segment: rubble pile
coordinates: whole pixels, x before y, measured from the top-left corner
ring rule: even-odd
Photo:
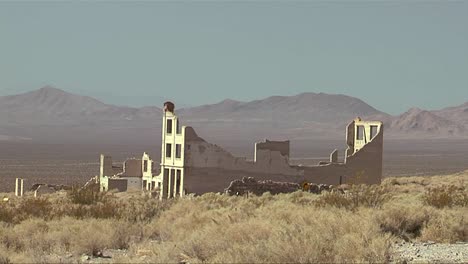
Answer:
[[[269,180],[257,180],[252,177],[243,177],[242,180],[235,180],[231,182],[229,186],[224,190],[226,194],[231,195],[243,195],[249,193],[257,195],[261,195],[266,192],[270,192],[271,194],[288,193],[294,192],[298,190],[302,190],[308,192],[316,194],[320,194],[323,192],[334,192],[345,193],[349,186],[345,184],[344,185],[336,186],[324,184],[320,184],[310,183],[305,182],[301,184],[289,182],[277,182]]]
[[[296,183],[284,182],[276,182],[269,180],[264,180],[258,181],[252,177],[243,177],[242,180],[235,180],[230,183],[229,187],[225,189],[225,193],[232,195],[243,195],[249,193],[257,195],[261,195],[266,192],[270,192],[271,194],[286,193],[294,192],[301,189],[300,185]]]

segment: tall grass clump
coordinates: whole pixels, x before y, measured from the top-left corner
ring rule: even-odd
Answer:
[[[459,241],[468,241],[468,208],[464,208],[460,210],[448,209],[444,209],[433,215],[431,217],[425,226],[422,230],[420,239],[423,241],[432,241],[444,243],[453,243]]]
[[[421,206],[415,205],[407,205],[396,203],[384,206],[383,210],[376,212],[375,219],[379,226],[382,232],[389,233],[406,241],[419,237],[423,228],[425,227],[431,217],[435,212],[429,208],[421,208]]]

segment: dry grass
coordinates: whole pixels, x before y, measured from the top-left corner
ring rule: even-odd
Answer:
[[[420,206],[395,203],[385,205],[384,209],[377,212],[375,219],[383,232],[390,233],[393,235],[408,241],[416,238],[420,236],[422,230],[431,218],[435,211],[431,208],[421,208]]]
[[[258,262],[278,263],[289,262],[301,263],[312,262],[388,262],[391,250],[391,245],[395,240],[451,242],[468,241],[467,204],[461,201],[467,187],[468,172],[450,176],[402,178],[386,179],[381,186],[353,186],[347,194],[333,193],[318,195],[303,192],[275,195],[266,194],[256,197],[233,197],[210,193],[196,198],[171,201],[161,201],[137,195],[117,195],[110,193],[99,197],[92,193],[79,193],[80,199],[75,199],[69,194],[55,194],[37,198],[11,199],[9,203],[0,203],[0,263],[17,262],[77,262],[82,254],[99,256],[110,249],[123,249],[126,253],[110,260],[114,262],[157,262],[161,263],[188,262],[209,262],[247,263]]]
[[[353,210],[362,207],[375,208],[379,208],[390,199],[392,194],[388,186],[384,185],[375,185],[371,186],[365,185],[352,185],[350,189],[345,193],[333,192],[321,194],[314,204],[319,207],[324,207],[331,206]]]
[[[431,241],[447,243],[453,243],[459,241],[468,241],[468,208],[464,208],[452,209],[447,209],[441,210],[432,216],[424,228],[421,233],[421,240],[426,241]]]
[[[383,262],[388,260],[388,250],[391,236],[380,232],[379,228],[370,221],[364,220],[372,218],[372,212],[367,209],[354,212],[337,208],[320,208],[294,203],[289,199],[298,194],[274,196],[267,195],[262,197],[246,199],[237,197],[216,196],[210,194],[191,200],[180,201],[158,219],[151,223],[152,233],[149,238],[157,241],[157,246],[147,245],[152,253],[151,261],[164,263],[177,261],[202,262],[252,263],[256,262],[279,263],[289,262],[298,263],[321,262]]]

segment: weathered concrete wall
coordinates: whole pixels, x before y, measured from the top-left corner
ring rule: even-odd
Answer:
[[[142,176],[145,178],[151,178],[153,170],[153,162],[150,156],[145,152],[144,151],[142,158],[141,164],[142,168],[141,170],[142,172]]]
[[[107,156],[103,154],[101,154],[100,157],[100,176],[110,176],[114,175],[114,171],[112,165],[112,158],[111,156]]]
[[[127,159],[124,163],[124,170],[121,176],[132,177],[142,177],[142,160],[138,159]]]
[[[121,177],[121,179],[123,179],[127,180],[127,190],[141,190],[142,188],[142,178],[140,177]]]
[[[271,141],[267,139],[266,138],[264,142],[259,142],[255,143],[255,148],[254,161],[257,161],[257,159],[263,159],[262,155],[269,152],[276,151],[280,153],[281,155],[287,157],[289,160],[290,152],[290,142],[289,140],[285,141]],[[265,151],[260,151],[262,150],[267,150]]]
[[[196,135],[193,141],[186,141],[186,174],[184,187],[189,192],[201,194],[207,192],[219,192],[232,181],[244,177],[253,177],[259,180],[270,180],[282,182],[291,182],[301,184],[305,182],[333,185],[338,185],[346,183],[357,183],[376,184],[380,183],[382,175],[383,127],[380,122],[366,122],[359,119],[351,122],[347,129],[347,144],[350,149],[344,163],[338,162],[338,153],[335,149],[330,155],[330,160],[321,165],[313,166],[289,166],[289,142],[267,142],[256,149],[256,162],[248,161],[244,158],[236,158],[219,146],[208,143]],[[361,140],[357,142],[356,125],[364,126],[365,131]],[[378,125],[378,129],[372,137],[366,134],[371,125]]]
[[[337,185],[345,182],[344,177],[347,172],[347,168],[345,164],[333,163],[319,166],[313,166],[301,167],[304,171],[304,177],[299,181],[303,182],[318,183],[324,184]]]
[[[204,141],[197,140],[195,141],[186,141],[185,166],[191,168],[216,168],[228,170],[237,170],[255,173],[274,173],[288,175],[295,175],[299,173],[294,166],[290,166],[288,157],[281,154],[280,151],[272,151],[265,149],[257,150],[257,158],[256,162],[246,160],[246,158],[241,158],[235,157],[230,153],[218,146]]]
[[[359,150],[351,156],[347,157],[346,161],[346,165],[348,168],[346,183],[357,183],[376,184],[380,184],[382,176],[383,154],[383,124],[378,134],[369,142]]]
[[[108,178],[108,189],[105,191],[109,191],[116,190],[120,192],[128,191],[127,190],[127,179],[117,178]]]

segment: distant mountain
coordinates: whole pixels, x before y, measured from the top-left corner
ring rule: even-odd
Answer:
[[[293,96],[274,96],[259,100],[247,102],[241,102],[228,99],[216,104],[206,105],[179,110],[178,112],[185,122],[189,124],[202,134],[208,135],[217,134],[225,137],[226,133],[231,133],[240,138],[297,138],[306,139],[339,137],[343,135],[346,124],[358,116],[364,117],[371,116],[390,116],[387,114],[379,111],[359,99],[344,95],[337,95],[321,93],[305,93]]]
[[[432,111],[432,113],[450,120],[459,124],[464,124],[466,127],[468,124],[468,101],[463,104],[458,106],[445,108],[440,110],[434,111]]]
[[[135,108],[118,106],[107,104],[90,97],[73,94],[50,86],[46,86],[37,90],[21,94],[0,97],[0,131],[4,138],[21,137],[44,141],[52,141],[115,140],[124,140],[137,133],[146,134],[138,129],[152,126],[154,134],[159,124],[161,116],[161,109],[156,107]]]
[[[277,121],[289,123],[293,121],[302,122],[311,122],[334,123],[338,121],[348,121],[356,116],[388,115],[377,110],[359,99],[344,95],[339,95],[319,93],[304,93],[294,96],[273,96],[265,99],[248,102],[241,102],[230,100],[225,100],[217,104],[200,106],[182,110],[183,115],[190,119],[195,118],[218,118],[228,120]]]
[[[443,137],[461,136],[466,135],[467,130],[463,125],[437,115],[431,112],[412,107],[411,109],[399,116],[394,118],[390,126],[390,133],[397,136],[403,136],[408,135],[430,137],[430,136]]]
[[[153,107],[135,108],[109,105],[90,97],[73,94],[50,86],[46,86],[37,90],[18,95],[6,96],[0,97],[0,120],[7,123],[31,125],[92,125],[130,120],[138,118],[148,117],[153,118],[156,113],[160,114],[160,109]]]
[[[274,96],[259,100],[243,102],[228,99],[218,103],[187,108],[176,107],[176,112],[182,119],[183,124],[194,126],[201,136],[209,140],[256,140],[265,138],[276,139],[298,139],[343,138],[346,124],[359,115],[364,119],[382,120],[385,125],[385,137],[425,138],[442,137],[468,137],[468,102],[463,105],[435,111],[427,111],[419,109],[411,109],[402,115],[394,117],[378,110],[359,99],[350,96],[320,93],[304,93],[293,96]],[[138,108],[107,104],[90,97],[73,94],[49,86],[37,90],[17,95],[0,97],[0,140],[13,140],[30,139],[38,141],[91,141],[128,142],[159,144],[162,109],[156,106],[150,106]]]

